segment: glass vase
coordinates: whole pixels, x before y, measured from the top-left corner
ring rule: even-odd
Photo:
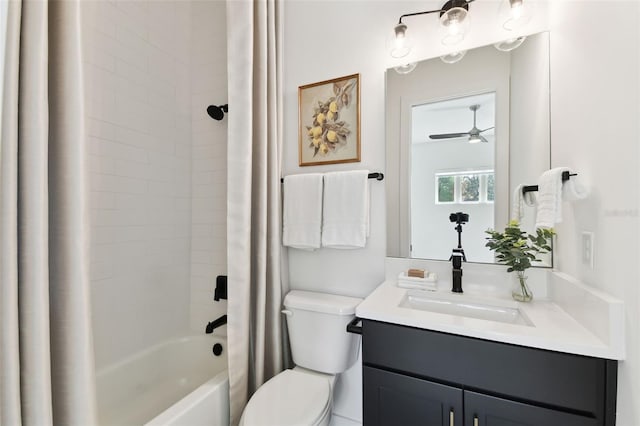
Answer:
[[[512,294],[512,298],[517,301],[522,302],[530,302],[533,298],[533,294],[527,283],[527,277],[523,271],[517,271],[513,275]]]

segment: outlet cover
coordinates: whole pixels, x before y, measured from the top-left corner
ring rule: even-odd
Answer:
[[[582,264],[586,265],[593,269],[594,265],[594,232],[583,231],[581,235],[581,242]]]

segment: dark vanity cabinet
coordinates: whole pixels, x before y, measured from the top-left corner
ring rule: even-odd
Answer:
[[[617,361],[608,360],[531,348],[368,320],[362,320],[363,346],[363,422],[364,426],[570,426],[615,426]]]

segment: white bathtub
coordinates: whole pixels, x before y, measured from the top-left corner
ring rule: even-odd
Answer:
[[[229,426],[229,413],[226,339],[209,335],[182,338],[162,343],[134,355],[116,364],[97,371],[97,389],[99,425],[104,426],[127,426],[142,425]],[[211,350],[216,343],[222,344],[223,350],[220,356],[215,356]]]

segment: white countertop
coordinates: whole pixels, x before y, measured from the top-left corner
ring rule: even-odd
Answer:
[[[518,304],[518,310],[534,325],[519,325],[433,312],[400,306],[406,295],[407,289],[397,287],[395,280],[387,279],[356,308],[356,316],[363,318],[436,331],[536,348],[608,359],[621,360],[625,357],[624,338],[624,318],[622,302],[618,301],[596,291],[591,290],[561,274],[555,274],[555,280],[558,296],[558,301],[547,299]],[[450,289],[441,287],[437,291],[450,293]],[[588,321],[587,318],[597,317],[598,321]],[[587,322],[598,323],[593,326]],[[572,311],[573,316],[566,311]],[[586,319],[582,323],[579,319]]]

